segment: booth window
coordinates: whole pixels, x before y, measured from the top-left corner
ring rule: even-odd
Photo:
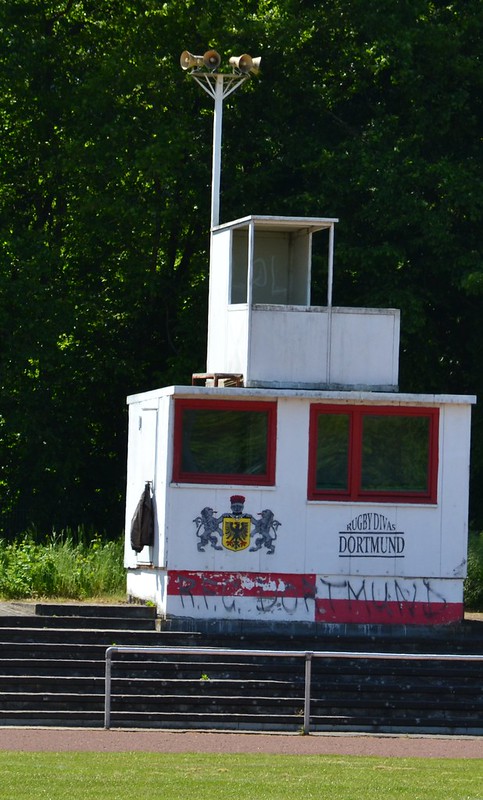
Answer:
[[[308,497],[313,500],[338,500],[378,502],[435,503],[437,494],[438,440],[439,410],[430,408],[320,405],[312,405],[310,416],[309,472]]]
[[[174,482],[232,484],[246,485],[275,485],[276,416],[277,406],[272,402],[226,401],[178,399],[175,405],[175,419],[173,477]]]

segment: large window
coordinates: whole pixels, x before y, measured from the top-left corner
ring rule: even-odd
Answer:
[[[435,503],[437,490],[438,436],[439,409],[399,407],[312,405],[310,417],[309,471],[308,499],[348,500],[361,501],[420,502]]]
[[[175,409],[175,424],[173,478],[175,482],[242,484],[255,485],[273,485],[275,480],[276,408],[276,403],[265,402],[196,400],[177,399]]]

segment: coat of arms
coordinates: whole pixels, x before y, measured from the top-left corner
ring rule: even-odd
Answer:
[[[265,545],[268,554],[273,554],[275,550],[275,541],[277,537],[277,530],[281,523],[275,519],[274,514],[269,508],[257,514],[259,519],[248,513],[244,512],[245,497],[238,495],[233,495],[230,499],[231,511],[216,517],[217,512],[208,506],[202,509],[199,516],[193,520],[197,527],[196,534],[198,538],[197,549],[204,553],[206,545],[210,545],[217,550],[227,549],[236,552],[247,549],[251,543],[250,551],[258,551]]]

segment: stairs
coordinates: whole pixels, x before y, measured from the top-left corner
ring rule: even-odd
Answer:
[[[102,727],[104,722],[105,650],[111,645],[191,647],[326,651],[483,654],[483,623],[468,622],[456,627],[420,630],[353,627],[341,633],[328,626],[314,635],[289,635],[274,631],[266,635],[252,630],[235,634],[169,629],[160,630],[154,608],[132,605],[105,606],[37,604],[29,614],[0,614],[0,726],[39,726]],[[304,697],[304,659],[294,657],[169,655],[117,653],[112,662],[111,727],[143,727],[298,731],[302,729]],[[338,732],[352,731],[406,733],[483,734],[483,661],[337,659],[324,657],[312,659],[311,730]]]

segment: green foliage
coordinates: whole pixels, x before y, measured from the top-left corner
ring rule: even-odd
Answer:
[[[481,307],[483,291],[480,233],[483,204],[481,144],[482,105],[480,51],[483,22],[480,0],[456,0],[452,3],[337,0],[331,3],[260,0],[233,3],[138,0],[94,3],[89,0],[12,0],[1,4],[0,105],[0,530],[10,537],[29,526],[65,528],[82,522],[117,538],[122,528],[126,454],[125,395],[188,379],[205,364],[212,103],[179,68],[179,52],[186,47],[198,53],[213,45],[225,55],[247,51],[262,55],[262,73],[225,104],[221,219],[255,213],[338,216],[334,301],[340,305],[396,306],[402,309],[401,388],[408,391],[483,393]],[[474,414],[471,512],[475,526],[483,528],[483,409]],[[323,276],[317,277],[317,291],[324,295]]]
[[[126,800],[134,797],[163,797],[173,800],[194,796],[202,800],[277,800],[288,795],[295,800],[323,800],[336,797],[340,800],[369,800],[379,796],[389,800],[443,800],[481,797],[482,765],[479,759],[433,759],[306,755],[223,754],[123,753],[62,752],[58,753],[0,752],[0,763],[3,779],[0,789],[0,799],[29,800],[33,797],[47,797],[51,800],[63,800],[73,795],[84,800]]]
[[[467,576],[464,586],[465,607],[469,610],[476,611],[483,611],[483,532],[471,532],[469,538],[469,542]]]
[[[19,599],[45,597],[58,597],[76,599],[122,594],[125,589],[125,577],[122,560],[123,546],[122,542],[102,542],[98,535],[88,542],[82,535],[75,537],[68,531],[62,535],[53,534],[48,542],[43,544],[37,541],[34,531],[10,543],[0,540],[0,596],[7,599]]]

